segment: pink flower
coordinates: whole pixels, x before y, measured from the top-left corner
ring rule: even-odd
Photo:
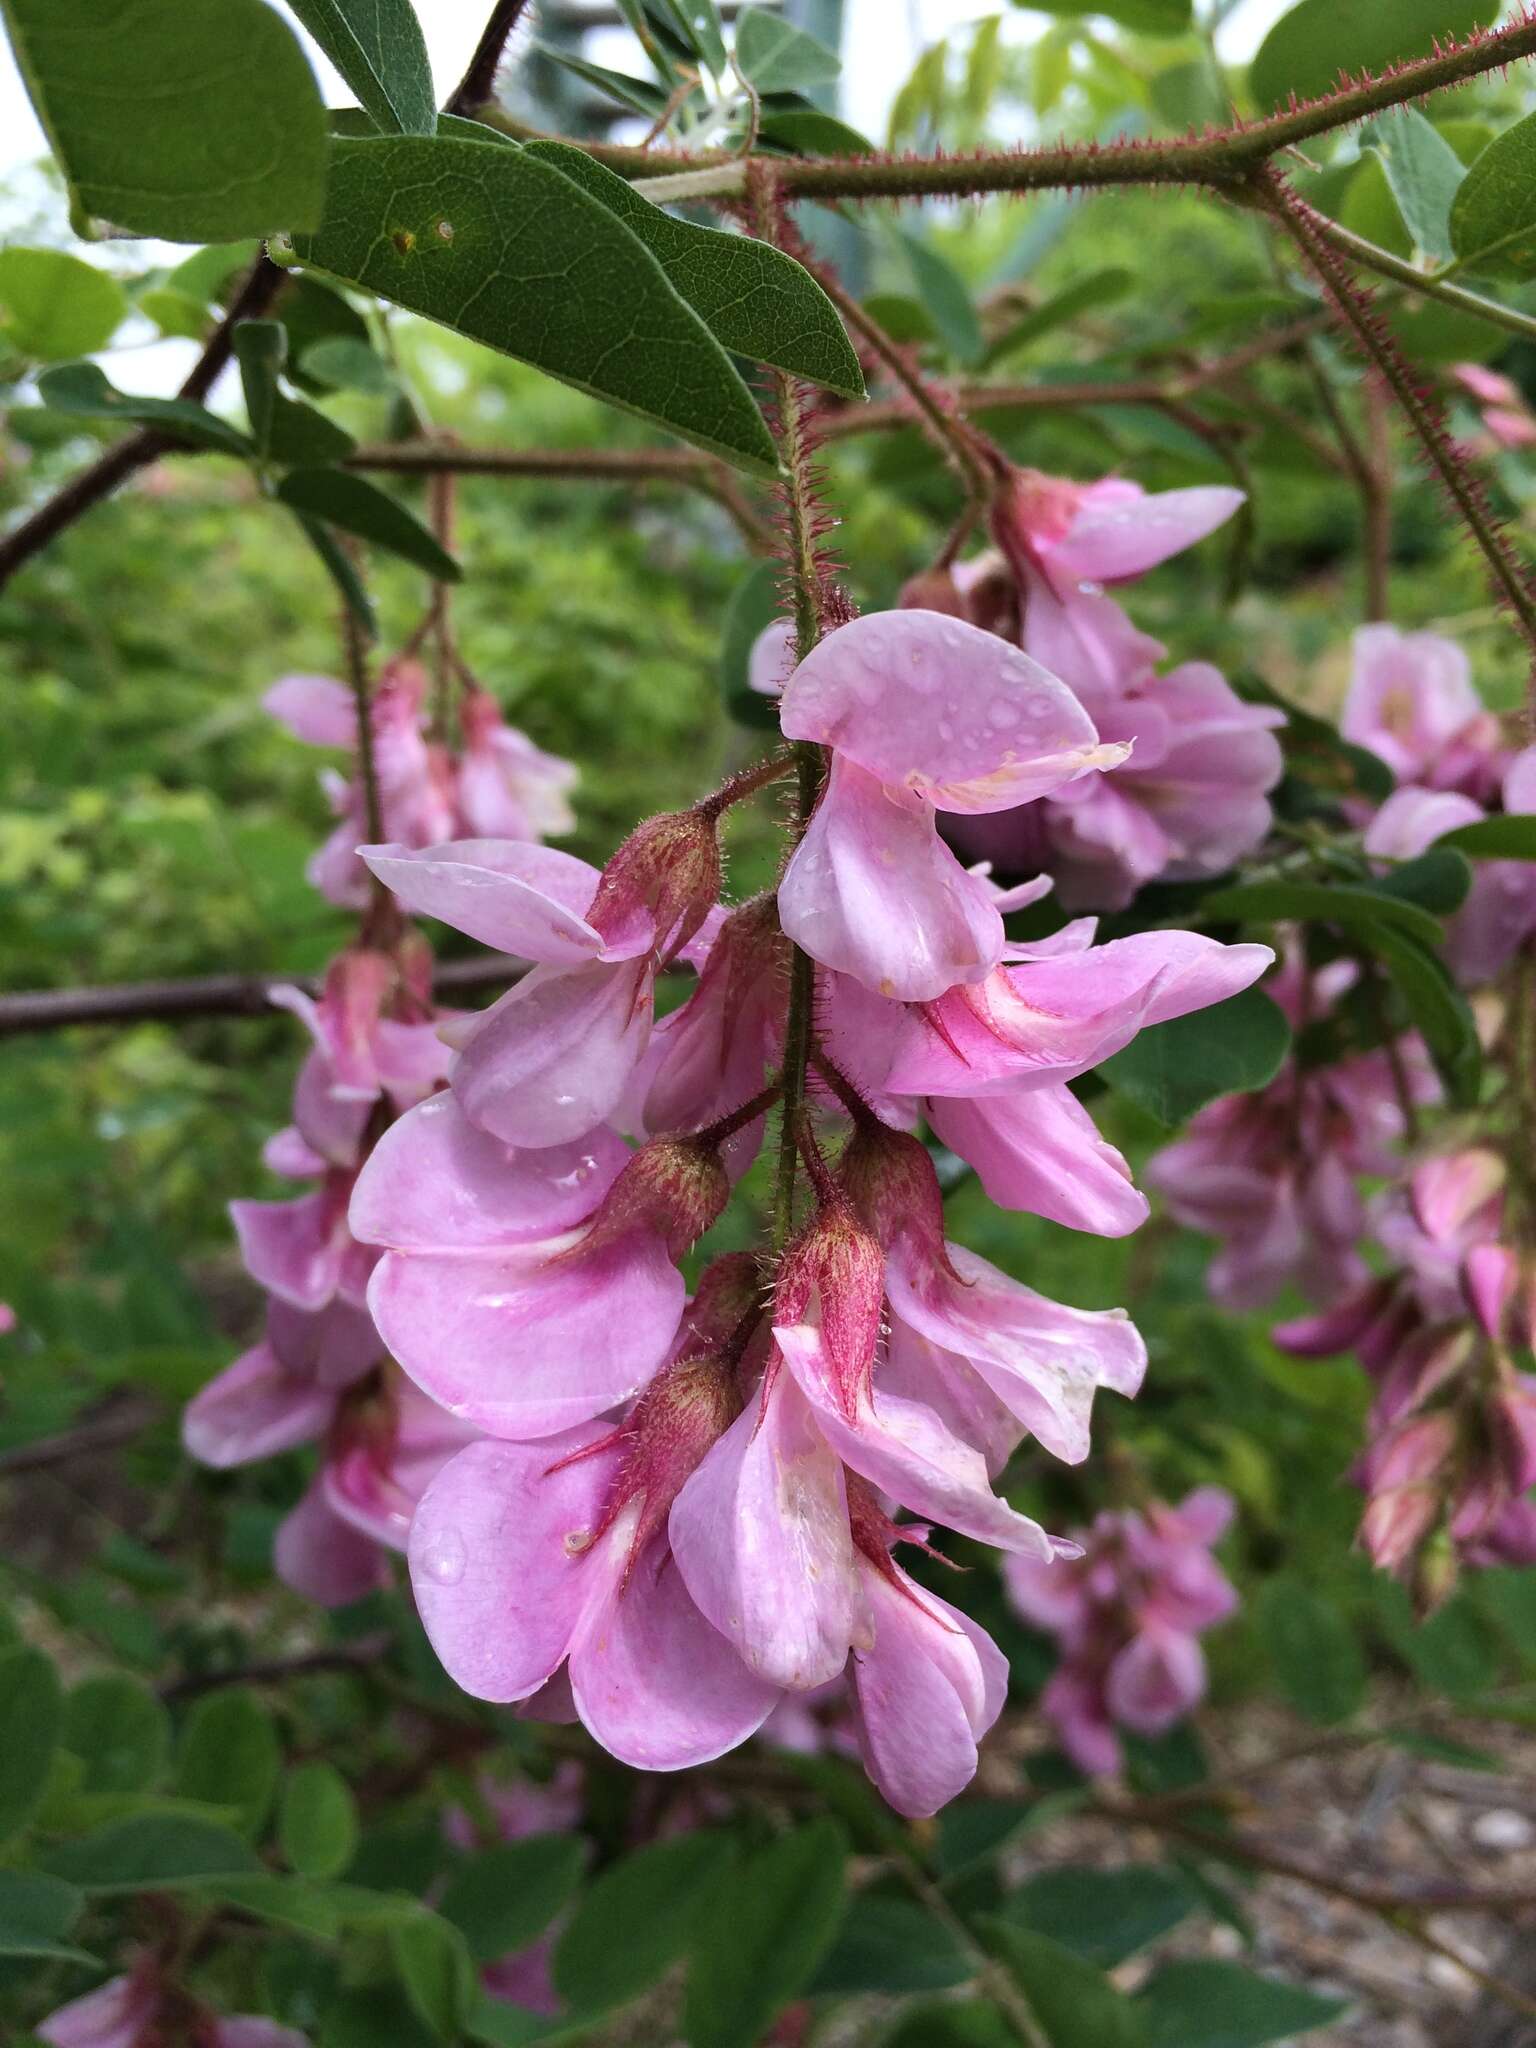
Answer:
[[[595,1739],[621,1760],[639,1768],[669,1770],[705,1762],[742,1742],[761,1725],[777,1698],[776,1689],[754,1675],[698,1610],[672,1560],[666,1533],[667,1513],[686,1476],[727,1422],[727,1378],[707,1361],[673,1368],[617,1432],[590,1422],[534,1445],[487,1441],[470,1446],[442,1470],[420,1503],[411,1534],[410,1559],[418,1606],[437,1653],[458,1684],[479,1697],[505,1702],[529,1699],[565,1665],[576,1712]]]
[[[1344,737],[1369,749],[1385,761],[1400,781],[1421,783],[1436,789],[1458,789],[1480,800],[1497,788],[1507,758],[1496,719],[1484,709],[1472,683],[1466,654],[1455,643],[1427,632],[1405,633],[1387,623],[1361,627],[1354,636],[1354,668],[1340,723]]]
[[[1536,422],[1519,387],[1512,379],[1481,364],[1469,362],[1453,365],[1450,373],[1478,402],[1482,420],[1493,448],[1514,449],[1536,444]]]
[[[196,2027],[196,2039],[214,2048],[308,2048],[307,2037],[270,2019],[255,2016],[227,2018],[209,2013],[179,1989],[161,1984],[153,1969],[142,1963],[131,1974],[119,1976],[55,2011],[36,2026],[36,2036],[54,2048],[144,2048],[144,2044],[161,2038],[161,2027],[182,2031]]]
[[[458,760],[455,789],[458,829],[452,836],[537,840],[571,831],[575,821],[566,794],[579,777],[573,764],[539,749],[523,732],[505,723],[495,699],[485,690],[473,689],[464,695],[459,713],[464,746]]]
[[[322,1083],[333,1102],[372,1104],[383,1094],[400,1110],[424,1098],[446,1075],[448,1059],[431,1001],[431,954],[420,941],[402,945],[396,953],[350,947],[330,963],[318,1001],[296,987],[274,988],[271,999],[299,1017],[311,1034],[319,1060],[310,1077],[311,1086]]]
[[[1044,1563],[1019,1555],[1005,1560],[1005,1578],[1012,1602],[1029,1623],[1056,1637],[1062,1658],[1040,1701],[1073,1761],[1089,1775],[1109,1774],[1120,1767],[1119,1726],[1150,1737],[1166,1733],[1196,1705],[1205,1691],[1205,1666],[1198,1636],[1236,1611],[1237,1595],[1210,1553],[1231,1520],[1233,1501],[1222,1490],[1208,1486],[1193,1493],[1176,1509],[1155,1501],[1143,1511],[1103,1512],[1083,1535],[1078,1558]]]
[[[384,1134],[358,1179],[352,1226],[366,1241],[387,1247],[369,1289],[369,1306],[389,1349],[423,1390],[455,1415],[495,1435],[518,1438],[550,1436],[627,1400],[656,1372],[666,1355],[684,1305],[684,1285],[674,1262],[677,1230],[689,1242],[725,1198],[724,1176],[717,1162],[677,1147],[631,1154],[606,1128],[592,1129],[582,1141],[530,1150],[511,1147],[470,1122],[452,1096],[439,1094],[404,1116]],[[680,1160],[685,1185],[655,1178],[657,1161]]]
[[[1013,808],[1123,755],[1123,749],[1100,747],[1093,726],[1067,688],[1028,657],[957,619],[933,612],[909,611],[868,615],[830,633],[790,675],[780,704],[785,736],[830,746],[834,758],[824,793],[778,889],[784,931],[822,964],[849,974],[882,995],[924,1001],[989,973],[1002,955],[1003,929],[991,887],[965,871],[936,834],[936,811],[975,814]]]
[[[488,1011],[461,1021],[448,1034],[458,1053],[449,1076],[454,1090],[471,1120],[514,1146],[553,1146],[577,1139],[610,1117],[623,1099],[651,1033],[654,974],[702,925],[719,889],[719,857],[713,822],[693,812],[652,820],[628,840],[601,875],[572,855],[513,841],[467,840],[418,851],[399,846],[364,847],[366,862],[409,911],[440,918],[484,943],[538,964]]]
[[[369,1372],[383,1355],[384,1346],[367,1311],[339,1298],[315,1313],[297,1309],[278,1295],[268,1305],[265,1339],[200,1389],[183,1415],[183,1440],[190,1455],[209,1466],[224,1469],[260,1460],[321,1436],[333,1418],[342,1391]]]

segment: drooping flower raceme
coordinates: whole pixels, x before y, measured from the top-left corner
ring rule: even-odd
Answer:
[[[1063,1659],[1042,1693],[1041,1705],[1071,1759],[1089,1775],[1114,1773],[1122,1761],[1119,1728],[1152,1738],[1166,1733],[1198,1703],[1206,1689],[1206,1666],[1199,1636],[1234,1613],[1238,1596],[1211,1553],[1230,1523],[1234,1502],[1221,1489],[1204,1486],[1175,1508],[1162,1503],[1100,1514],[1081,1538],[1082,1554],[1073,1562],[1044,1567],[1029,1558],[1009,1557],[1004,1577],[1012,1603],[1028,1622],[1057,1638]]]
[[[484,1435],[445,1465],[423,1494],[409,1539],[413,1583],[426,1628],[452,1676],[479,1696],[577,1716],[618,1757],[658,1770],[700,1762],[747,1738],[786,1697],[809,1697],[842,1674],[867,1767],[894,1806],[928,1814],[963,1787],[1004,1694],[1004,1660],[972,1622],[901,1568],[891,1553],[938,1525],[1046,1563],[1060,1546],[996,1492],[996,1475],[1025,1435],[1057,1458],[1084,1458],[1095,1389],[1135,1393],[1145,1353],[1123,1311],[1061,1308],[946,1239],[934,1164],[910,1127],[926,1115],[1012,1200],[1094,1228],[1130,1229],[1144,1206],[1065,1085],[1150,1023],[1222,999],[1262,973],[1270,953],[1171,932],[1096,950],[1080,925],[1053,948],[1010,948],[1001,919],[1012,899],[961,866],[937,836],[935,817],[1038,797],[1105,759],[1091,721],[1058,681],[998,638],[945,617],[908,611],[840,626],[785,682],[785,732],[831,749],[827,783],[777,894],[720,915],[714,805],[650,821],[598,872],[567,856],[501,841],[368,850],[369,863],[407,906],[538,964],[485,1016],[455,1028],[449,1085],[386,1130],[360,1174],[350,1213],[357,1238],[383,1249],[368,1297],[388,1350],[423,1394]],[[712,1260],[688,1303],[677,1259],[718,1214],[761,1129],[783,1055],[789,942],[815,962],[814,1125],[850,1135],[830,1165],[812,1124],[801,1130],[817,1198],[770,1275],[745,1253]],[[699,970],[694,995],[654,1028],[651,984],[668,958]]]
[[[184,2039],[209,2048],[310,2048],[307,2036],[262,2016],[223,2017],[202,2006],[177,1985],[162,1979],[154,1957],[146,1954],[132,1972],[117,1977],[54,2011],[34,2028],[37,2038],[55,2048],[146,2048],[146,2044]]]

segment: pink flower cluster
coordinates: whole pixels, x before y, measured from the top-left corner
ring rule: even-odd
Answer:
[[[1029,1623],[1057,1638],[1062,1659],[1042,1694],[1041,1705],[1073,1763],[1094,1776],[1116,1772],[1123,1759],[1117,1728],[1153,1738],[1167,1733],[1204,1697],[1207,1673],[1199,1636],[1235,1612],[1237,1594],[1211,1553],[1230,1523],[1234,1502],[1220,1488],[1203,1487],[1190,1494],[1177,1508],[1156,1501],[1140,1510],[1104,1511],[1081,1536],[1081,1554],[1072,1563],[1043,1566],[1036,1560],[1016,1555],[1006,1560],[1005,1579],[1011,1602]]]
[[[307,1025],[314,1044],[295,1081],[292,1124],[269,1140],[264,1157],[274,1172],[315,1183],[311,1192],[286,1201],[236,1201],[231,1212],[247,1269],[267,1293],[265,1337],[201,1390],[183,1415],[183,1442],[198,1461],[219,1469],[241,1466],[313,1440],[323,1444],[321,1466],[311,1489],[278,1531],[274,1557],[281,1577],[307,1596],[330,1606],[357,1598],[388,1578],[379,1546],[402,1549],[413,1505],[427,1477],[468,1434],[418,1392],[389,1361],[365,1302],[375,1252],[352,1235],[347,1211],[366,1147],[379,1123],[426,1096],[441,1078],[447,1059],[431,1000],[431,957],[419,938],[392,949],[352,948],[331,963],[318,1002],[295,989],[280,997]]]
[[[35,2036],[53,2048],[147,2048],[147,2044],[183,2040],[200,2048],[309,2048],[307,2037],[268,2018],[256,2016],[223,2017],[203,2007],[162,1977],[156,1958],[147,1952],[131,1972],[117,1977],[61,2007],[38,2024]]]
[[[1536,1502],[1527,1496],[1536,1479],[1536,1379],[1513,1362],[1536,1338],[1536,1277],[1507,1242],[1506,1167],[1496,1151],[1477,1145],[1424,1158],[1378,1205],[1375,1234],[1396,1261],[1393,1272],[1367,1282],[1324,1314],[1283,1325],[1273,1334],[1283,1348],[1305,1358],[1353,1351],[1376,1384],[1367,1446],[1354,1475],[1368,1496],[1360,1538],[1376,1565],[1412,1580],[1430,1600],[1450,1590],[1458,1564],[1536,1564]]]
[[[1515,450],[1536,445],[1536,419],[1519,386],[1508,376],[1479,363],[1465,362],[1453,365],[1450,374],[1476,405],[1486,438],[1480,453]]]
[[[642,825],[600,873],[549,848],[485,839],[364,849],[402,904],[536,964],[489,1012],[450,1024],[450,1082],[387,1129],[361,1171],[350,1210],[355,1237],[383,1249],[367,1295],[382,1340],[418,1389],[479,1437],[428,1484],[410,1530],[412,1584],[438,1655],[467,1691],[546,1715],[574,1714],[621,1760],[659,1770],[706,1761],[750,1736],[786,1696],[807,1696],[846,1671],[867,1768],[903,1813],[929,1814],[964,1785],[1006,1689],[1005,1660],[971,1619],[905,1574],[891,1551],[941,1525],[1045,1562],[1062,1547],[993,1491],[994,1477],[1025,1434],[1057,1458],[1084,1458],[1095,1389],[1135,1392],[1145,1353],[1125,1314],[1055,1305],[945,1238],[939,1182],[912,1127],[921,1117],[978,1168],[995,1200],[1113,1235],[1136,1227],[1146,1205],[1066,1085],[1151,1024],[1226,998],[1264,971],[1269,950],[1160,931],[1098,947],[1086,922],[1039,946],[1011,946],[1001,920],[1015,900],[955,858],[936,820],[1016,809],[1118,759],[1069,689],[1020,649],[955,617],[912,609],[844,624],[798,665],[782,692],[785,736],[828,749],[825,789],[774,897],[723,910],[716,821],[726,797]],[[817,1198],[768,1280],[747,1253],[712,1259],[688,1301],[678,1259],[715,1220],[758,1146],[784,1058],[788,940],[815,963],[813,1117],[794,1125]],[[655,975],[678,959],[699,971],[689,1000],[655,1020]]]
[[[416,848],[463,834],[539,839],[569,831],[574,822],[566,794],[577,778],[574,766],[539,749],[520,731],[506,724],[492,695],[474,686],[458,702],[460,744],[455,749],[428,734],[425,719],[428,679],[420,664],[406,656],[387,665],[372,693],[370,708],[372,752],[385,828],[391,838]],[[367,876],[356,856],[357,846],[369,837],[362,777],[355,769],[348,777],[329,769],[321,780],[339,823],[310,863],[309,879],[322,894],[343,908],[362,909],[367,901]],[[297,738],[309,744],[356,755],[358,731],[352,691],[334,678],[290,674],[271,686],[264,707]]]
[[[971,856],[990,858],[1005,874],[1051,873],[1068,908],[1122,910],[1146,882],[1206,877],[1226,870],[1265,839],[1271,820],[1268,793],[1280,777],[1283,761],[1272,729],[1284,721],[1273,707],[1243,702],[1210,664],[1191,661],[1159,674],[1166,648],[1136,628],[1108,588],[1123,586],[1210,533],[1238,509],[1241,492],[1207,485],[1149,495],[1128,479],[1106,478],[1086,486],[1024,470],[1013,474],[992,510],[995,551],[910,585],[907,600],[948,610],[1006,636],[1070,686],[1105,739],[1120,751],[1040,803],[959,821],[952,836]]]

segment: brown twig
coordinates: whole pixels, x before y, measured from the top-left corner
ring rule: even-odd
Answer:
[[[294,1656],[187,1675],[159,1686],[159,1698],[170,1705],[231,1685],[282,1684],[295,1677],[366,1668],[376,1664],[394,1645],[394,1635],[388,1631],[376,1631],[343,1645]]]
[[[111,1406],[102,1413],[67,1430],[0,1451],[0,1478],[9,1478],[70,1461],[103,1450],[113,1449],[135,1438],[161,1412],[156,1404],[140,1398]]]
[[[218,975],[0,995],[0,1038],[77,1026],[115,1025],[145,1021],[176,1021],[197,1017],[273,1015],[280,1006],[273,1003],[273,990],[296,986],[317,997],[321,992],[321,977],[305,974]],[[435,994],[465,993],[513,982],[525,971],[524,962],[493,953],[437,965],[432,982]]]

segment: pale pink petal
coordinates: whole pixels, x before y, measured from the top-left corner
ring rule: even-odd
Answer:
[[[470,1120],[513,1146],[550,1147],[580,1139],[616,1111],[649,1040],[652,1023],[652,969],[644,960],[612,965],[600,963],[578,968],[542,967],[531,972],[474,1023],[451,1070],[452,1089]]]
[[[1467,655],[1456,643],[1430,633],[1405,633],[1390,625],[1381,622],[1361,627],[1354,636],[1354,672],[1339,724],[1344,737],[1377,753],[1399,778],[1413,778],[1430,769],[1450,740],[1481,712],[1481,702],[1471,680]]]
[[[267,1341],[279,1362],[289,1373],[307,1378],[332,1391],[354,1383],[379,1360],[384,1347],[365,1308],[339,1298],[317,1312],[305,1312],[275,1296],[268,1304]]]
[[[1149,1737],[1165,1733],[1197,1704],[1205,1689],[1205,1660],[1199,1643],[1194,1636],[1170,1629],[1148,1627],[1130,1641],[1110,1666],[1105,1685],[1106,1704],[1115,1721]]]
[[[1483,808],[1469,797],[1453,791],[1439,791],[1408,785],[1392,791],[1368,826],[1363,841],[1365,852],[1378,859],[1408,860],[1419,856],[1444,834],[1484,817]]]
[[[1065,1086],[1035,1086],[1023,1094],[975,1098],[932,1098],[927,1113],[936,1136],[976,1170],[988,1198],[1000,1207],[1041,1215],[1074,1228],[1110,1237],[1122,1236],[1138,1228],[1148,1214],[1148,1201],[1134,1186],[1128,1164],[1118,1150],[1100,1136],[1091,1116]]]
[[[944,810],[971,813],[1003,810],[1043,795],[1086,771],[1124,757],[1124,748],[1101,748],[1093,724],[1069,688],[1017,647],[956,617],[920,609],[868,614],[830,633],[796,669],[783,690],[780,721],[786,736],[829,744],[880,782],[912,791]]]
[[[586,920],[598,883],[597,871],[570,854],[521,840],[464,840],[418,850],[399,845],[365,846],[359,850],[370,868],[410,912],[436,918],[498,950],[540,963],[570,963],[603,957],[604,940]]]
[[[61,2007],[39,2023],[34,2030],[38,2039],[56,2048],[136,2048],[143,2029],[154,2022],[157,2001],[152,1987],[144,1977],[124,1974]]]
[[[998,963],[1005,934],[989,883],[967,872],[936,832],[932,806],[921,797],[884,785],[847,760],[836,757],[824,794],[778,888],[780,916],[784,932],[822,965],[850,975],[883,996],[910,1001],[934,999],[956,983],[980,979]]]
[[[388,1560],[376,1544],[335,1515],[318,1478],[276,1531],[273,1550],[274,1566],[279,1578],[292,1589],[326,1608],[347,1605],[390,1584]]]
[[[471,1123],[452,1094],[439,1093],[405,1114],[384,1132],[358,1177],[349,1213],[352,1233],[365,1242],[409,1249],[490,1247],[555,1236],[588,1218],[632,1154],[615,1133],[597,1126],[578,1141],[534,1149],[514,1148]]]
[[[976,1772],[978,1742],[995,1720],[1006,1696],[1007,1663],[990,1639],[964,1615],[896,1570],[896,1583],[870,1569],[865,1572],[875,1619],[875,1643],[854,1658],[854,1679],[859,1715],[860,1744],[867,1770],[884,1797],[898,1811],[912,1818],[928,1817],[964,1789]]]
[[[1053,1302],[1012,1280],[974,1253],[953,1244],[948,1249],[958,1281],[935,1269],[927,1272],[905,1241],[897,1245],[888,1262],[887,1287],[893,1311],[931,1341],[968,1359],[985,1381],[1050,1453],[1068,1462],[1080,1462],[1087,1454],[1094,1391],[1103,1385],[1130,1398],[1138,1390],[1146,1363],[1145,1346],[1123,1310],[1084,1311]]]
[[[422,1254],[386,1252],[369,1287],[369,1307],[390,1351],[422,1389],[450,1412],[498,1437],[544,1438],[604,1412],[636,1393],[665,1362],[685,1302],[684,1281],[657,1237],[637,1231],[595,1252],[569,1252],[576,1239],[476,1253]]]
[[[740,1745],[760,1727],[779,1697],[779,1689],[750,1672],[728,1640],[707,1622],[694,1602],[661,1536],[644,1547],[624,1585],[605,1599],[594,1599],[578,1623],[570,1653],[570,1684],[581,1721],[600,1744],[621,1761],[641,1770],[675,1770],[705,1763]],[[629,1533],[621,1521],[605,1542],[629,1544]]]
[[[1049,1556],[1050,1540],[1036,1522],[1015,1511],[993,1494],[983,1451],[954,1434],[930,1405],[886,1391],[877,1381],[873,1394],[862,1397],[851,1421],[840,1404],[817,1328],[800,1325],[775,1328],[775,1337],[805,1397],[813,1406],[821,1433],[848,1466],[909,1511],[1002,1549]]]
[[[334,678],[305,674],[294,674],[283,677],[269,688],[262,700],[263,708],[297,738],[311,745],[346,750],[354,748],[357,734],[356,711],[352,691]]]
[[[327,1456],[322,1469],[322,1484],[331,1510],[357,1531],[392,1549],[404,1552],[414,1511],[428,1485],[449,1460],[479,1435],[472,1427],[450,1415],[393,1369],[393,1431],[378,1442],[366,1433]]]
[[[1066,536],[1049,547],[1047,557],[1058,578],[1075,577],[1100,581],[1119,581],[1138,576],[1209,535],[1230,518],[1244,501],[1244,492],[1230,487],[1209,485],[1188,487],[1107,502],[1107,493],[1098,498],[1085,492],[1078,514]]]
[[[789,1374],[780,1372],[765,1400],[752,1400],[698,1466],[671,1506],[669,1534],[676,1567],[704,1616],[733,1644],[747,1666],[768,1682],[801,1690],[821,1684],[842,1671],[852,1641],[868,1641],[868,1623],[849,1525],[842,1470]]]
[[[350,1098],[335,1091],[332,1065],[326,1055],[317,1049],[307,1054],[295,1082],[293,1107],[296,1134],[320,1164],[304,1169],[305,1173],[323,1169],[326,1164],[346,1169],[357,1163],[365,1130],[374,1107],[374,1096]],[[300,1177],[292,1163],[277,1162],[274,1169]]]
[[[795,666],[796,635],[794,622],[787,618],[777,618],[765,627],[754,642],[748,658],[747,686],[753,692],[767,696],[778,696]]]
[[[263,1287],[301,1309],[318,1310],[326,1305],[341,1284],[344,1257],[351,1241],[346,1226],[346,1193],[327,1186],[290,1202],[234,1201],[229,1208],[247,1270]]]
[[[590,1424],[531,1446],[484,1441],[465,1448],[442,1469],[420,1500],[408,1540],[412,1584],[423,1625],[442,1664],[458,1685],[476,1697],[501,1702],[526,1699],[552,1677],[566,1655],[579,1616],[592,1591],[591,1568],[601,1564],[588,1543],[617,1470],[614,1451],[579,1457],[607,1432]]]
[[[191,1399],[182,1416],[182,1440],[189,1454],[204,1465],[223,1470],[267,1458],[320,1436],[328,1425],[336,1404],[336,1394],[311,1378],[287,1371],[265,1341],[240,1357],[205,1386]]]

